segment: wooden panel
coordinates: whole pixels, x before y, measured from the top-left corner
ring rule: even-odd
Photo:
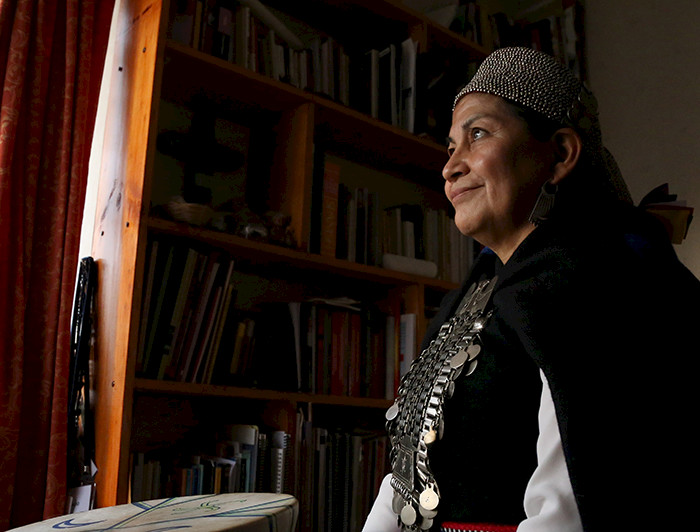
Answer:
[[[321,97],[315,97],[316,109],[315,117],[317,126],[324,136],[329,150],[343,157],[420,184],[435,190],[441,190],[443,185],[441,173],[447,158],[446,148],[429,139],[417,137],[411,133]]]
[[[405,286],[403,295],[405,312],[415,314],[416,316],[416,350],[421,343],[427,327],[425,316],[425,290],[423,285],[417,284]],[[415,351],[418,355],[418,350]]]
[[[277,128],[277,144],[274,148],[274,161],[269,190],[269,204],[272,209],[280,211],[292,216],[291,227],[293,231],[297,249],[307,249],[310,228],[313,161],[313,151],[314,109],[313,104],[307,103],[283,113]]]
[[[144,179],[149,143],[149,125],[152,118],[151,102],[155,81],[155,70],[162,2],[149,0],[123,0],[110,38],[114,53],[114,62],[106,68],[112,68],[105,123],[104,147],[101,159],[95,229],[92,253],[98,264],[98,293],[96,386],[98,399],[96,407],[96,459],[98,470],[98,507],[127,502],[127,490],[134,357],[128,357],[134,351],[140,291],[137,281],[140,269],[138,248],[144,197]]]

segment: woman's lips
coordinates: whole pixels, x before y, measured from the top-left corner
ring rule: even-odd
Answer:
[[[449,196],[450,201],[453,202],[464,197],[475,190],[481,188],[481,185],[475,185],[473,186],[468,186],[456,188],[451,190]]]

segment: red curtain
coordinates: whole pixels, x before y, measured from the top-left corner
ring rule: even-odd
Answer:
[[[114,0],[0,0],[0,83],[3,87],[0,111],[0,333],[0,531],[65,513],[66,481],[68,375],[71,315],[90,146]]]

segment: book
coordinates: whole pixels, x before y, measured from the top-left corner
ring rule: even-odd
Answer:
[[[329,434],[327,429],[320,427],[313,427],[314,451],[314,503],[312,507],[316,510],[313,522],[314,523],[313,530],[320,532],[326,531],[326,511],[328,501],[327,492],[329,484],[327,480],[328,458],[328,442]]]
[[[163,279],[161,289],[164,293],[160,310],[157,316],[157,320],[153,325],[153,341],[149,358],[143,370],[146,377],[151,378],[158,378],[162,366],[167,363],[173,348],[174,341],[174,335],[178,328],[181,317],[182,302],[186,294],[186,290],[181,291],[182,285],[189,282],[196,257],[196,253],[181,245],[172,245],[172,261],[168,277]]]
[[[395,44],[391,44],[379,52],[378,57],[378,118],[383,121],[397,127],[398,123],[397,92],[397,83],[396,60],[397,56]]]
[[[316,360],[317,352],[316,348],[317,308],[315,304],[308,302],[303,302],[300,307],[301,351],[300,370],[302,381],[302,386],[301,391],[313,393],[315,391],[316,375]]]
[[[247,322],[244,320],[237,323],[232,355],[229,370],[230,375],[236,375],[240,373],[242,355],[247,326]]]
[[[156,279],[160,280],[157,290],[153,293],[155,300],[153,305],[144,353],[142,360],[141,369],[143,372],[147,372],[151,364],[152,353],[157,349],[156,344],[158,331],[161,324],[161,318],[164,300],[166,296],[167,288],[167,283],[169,279],[173,261],[174,253],[174,248],[170,245],[165,245],[161,244],[162,252],[161,258],[156,266]]]
[[[330,366],[331,382],[330,393],[333,395],[345,395],[347,391],[347,363],[348,359],[347,352],[347,347],[348,331],[349,327],[348,323],[349,317],[347,311],[333,310],[331,313],[331,351]]]
[[[234,15],[235,19],[234,25],[235,39],[235,50],[234,59],[235,63],[245,68],[249,68],[249,56],[251,25],[251,16],[250,7],[246,5],[237,5]]]
[[[201,382],[201,375],[200,370],[206,362],[205,359],[210,347],[212,332],[220,304],[223,288],[217,285],[214,290],[205,318],[201,336],[199,338],[194,359],[186,379],[187,381],[192,383]]]
[[[338,220],[338,203],[340,172],[340,166],[333,162],[326,160],[324,166],[322,194],[321,217],[320,254],[323,256],[332,257],[336,257],[336,236]]]
[[[369,101],[368,106],[368,114],[374,118],[379,118],[379,50],[375,49],[372,49],[366,52],[366,60],[368,64],[367,68],[369,80],[368,83],[368,89],[369,94],[367,96]]]
[[[384,226],[381,219],[382,213],[380,206],[380,202],[379,193],[375,191],[369,190],[367,196],[367,255],[367,264],[375,266],[379,266],[381,262],[382,247]]]
[[[219,0],[203,0],[203,5],[201,27],[199,50],[207,54],[214,55],[214,41],[217,30],[219,12],[217,4]]]
[[[192,333],[194,324],[195,309],[203,281],[204,274],[210,261],[210,256],[204,253],[199,253],[197,257],[196,263],[184,306],[182,320],[174,336],[169,362],[165,367],[164,372],[164,378],[168,380],[177,380],[177,372],[187,348],[187,341]]]
[[[202,27],[204,15],[204,4],[206,0],[196,0],[195,5],[195,11],[191,46],[199,51],[201,48],[201,43]]]
[[[240,444],[241,464],[241,478],[240,487],[243,492],[253,492],[256,484],[257,454],[258,456],[258,439],[259,429],[257,425],[243,424],[234,424],[226,427],[227,439],[228,442],[234,442]]]
[[[398,384],[398,378],[399,374],[398,365],[398,355],[397,340],[398,330],[395,315],[387,315],[386,320],[386,334],[385,339],[386,365],[385,374],[386,378],[385,383],[385,399],[394,399]]]
[[[139,337],[139,344],[136,362],[136,374],[143,372],[143,363],[149,329],[149,322],[152,321],[153,289],[154,291],[156,265],[158,257],[158,248],[159,244],[157,240],[149,242],[149,256],[146,270],[143,295]]]
[[[365,305],[361,312],[361,360],[362,384],[361,395],[365,397],[385,398],[386,366],[386,314],[379,309],[372,305]]]
[[[168,36],[175,41],[185,45],[191,46],[193,41],[193,36],[195,21],[195,13],[197,2],[193,0],[187,1],[177,1],[172,3],[170,10],[168,24]]]
[[[330,37],[326,37],[321,41],[320,48],[320,68],[321,66],[320,77],[321,81],[320,92],[326,95],[332,99],[334,99],[336,90],[335,83],[335,78],[334,74],[335,70],[335,62],[334,51],[335,41]]]
[[[399,366],[400,377],[403,377],[408,371],[412,363],[416,356],[416,314],[410,313],[406,313],[400,315],[400,321]]]
[[[341,45],[337,50],[338,56],[338,60],[336,64],[337,76],[337,100],[344,105],[348,106],[350,105],[351,65],[351,60],[349,55]]]
[[[415,122],[416,94],[417,94],[416,83],[416,60],[418,52],[418,43],[410,38],[405,40],[401,44],[400,84],[399,117],[399,123],[400,127],[412,133],[414,132]]]
[[[232,311],[232,307],[234,303],[237,292],[231,280],[231,271],[234,265],[233,259],[230,264],[230,270],[224,285],[224,292],[221,310],[218,316],[206,369],[202,382],[208,384],[212,382],[213,375],[218,363],[218,359],[220,351],[222,338],[225,330],[229,315]]]
[[[355,207],[356,216],[354,217],[355,221],[355,261],[362,264],[367,264],[368,250],[368,233],[369,225],[368,221],[369,213],[369,190],[365,187],[359,187],[354,189]]]
[[[234,261],[230,259],[223,260],[223,265],[215,282],[215,292],[210,307],[202,337],[196,363],[192,372],[192,381],[197,382],[206,383],[209,372],[209,366],[213,364],[213,359],[215,356],[218,342],[216,337],[219,327],[218,323],[225,311],[224,306],[224,300],[227,292],[231,292],[230,282],[234,267]]]
[[[330,310],[323,306],[317,308],[316,333],[316,368],[315,393],[322,394],[326,394],[330,393],[330,377],[331,339]]]
[[[140,452],[132,454],[132,463],[131,496],[131,501],[139,501],[144,500],[144,492],[143,488],[145,461],[144,454]]]
[[[162,380],[165,375],[165,371],[171,360],[174,347],[174,343],[178,337],[178,333],[183,321],[184,310],[191,284],[197,262],[198,252],[191,248],[188,249],[182,276],[176,287],[178,290],[177,295],[171,316],[170,324],[166,333],[166,337],[163,342],[163,354],[161,358],[156,377],[157,379]]]
[[[301,459],[297,460],[300,482],[299,489],[294,492],[299,494],[300,502],[300,511],[299,518],[301,523],[308,523],[309,530],[313,524],[317,510],[314,506],[315,462],[315,446],[312,422],[305,418],[303,412],[300,408],[299,414],[300,420],[300,425],[297,430],[297,433],[301,439],[299,447]]]
[[[239,375],[245,377],[247,381],[251,380],[250,374],[252,371],[253,357],[256,347],[256,320],[252,318],[247,318],[244,320],[245,328],[241,350],[241,358],[239,366]]]
[[[196,303],[193,309],[191,329],[188,333],[177,374],[177,381],[186,382],[190,374],[195,355],[198,349],[203,323],[206,327],[205,319],[211,304],[211,298],[216,277],[221,263],[217,253],[215,253],[210,259],[204,274]]]
[[[256,475],[256,479],[254,491],[262,493],[263,492],[271,492],[271,463],[272,455],[270,446],[271,440],[266,433],[259,431],[257,445],[258,449],[257,454]]]
[[[423,230],[424,246],[425,260],[434,263],[436,266],[436,277],[439,273],[439,216],[439,212],[437,209],[429,208],[425,210],[423,222]]]
[[[344,260],[350,260],[351,253],[350,249],[354,244],[355,227],[350,227],[357,215],[353,212],[355,204],[352,192],[349,187],[340,182],[338,189],[337,223],[336,242],[336,252],[335,257]]]
[[[285,488],[285,468],[287,461],[286,455],[288,454],[287,443],[287,433],[278,430],[273,432],[271,440],[270,472],[271,478],[270,487],[270,491],[274,493],[283,493]]]
[[[353,312],[349,314],[348,349],[348,359],[347,392],[348,396],[357,397],[362,396],[363,387],[362,384],[362,362],[361,358],[363,346],[362,337],[362,316],[358,313]]]
[[[234,14],[232,10],[222,5],[216,5],[216,19],[213,38],[212,51],[212,55],[232,62],[234,53],[235,42],[234,41],[235,35]]]
[[[238,0],[241,4],[250,9],[251,12],[267,26],[271,28],[290,46],[298,50],[305,48],[302,42],[287,26],[284,22],[262,3],[257,0]]]
[[[382,257],[382,266],[387,269],[432,278],[436,278],[438,271],[437,263],[431,261],[403,256],[389,253],[385,253]]]
[[[293,331],[294,345],[297,386],[298,391],[302,391],[302,329],[301,302],[289,302],[288,305]]]

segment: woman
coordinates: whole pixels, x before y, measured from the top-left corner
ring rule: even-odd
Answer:
[[[568,70],[546,55],[526,48],[505,48],[490,55],[455,100],[444,176],[446,196],[453,203],[457,228],[486,246],[461,290],[448,294],[424,341],[422,353],[402,382],[397,400],[386,414],[392,445],[392,473],[385,480],[365,526],[365,532],[400,530],[508,530],[550,532],[590,530],[642,530],[691,524],[690,492],[685,481],[698,469],[689,429],[694,402],[689,364],[699,353],[693,331],[700,322],[700,283],[678,260],[662,227],[633,206],[610,154],[602,146],[595,99]]]

